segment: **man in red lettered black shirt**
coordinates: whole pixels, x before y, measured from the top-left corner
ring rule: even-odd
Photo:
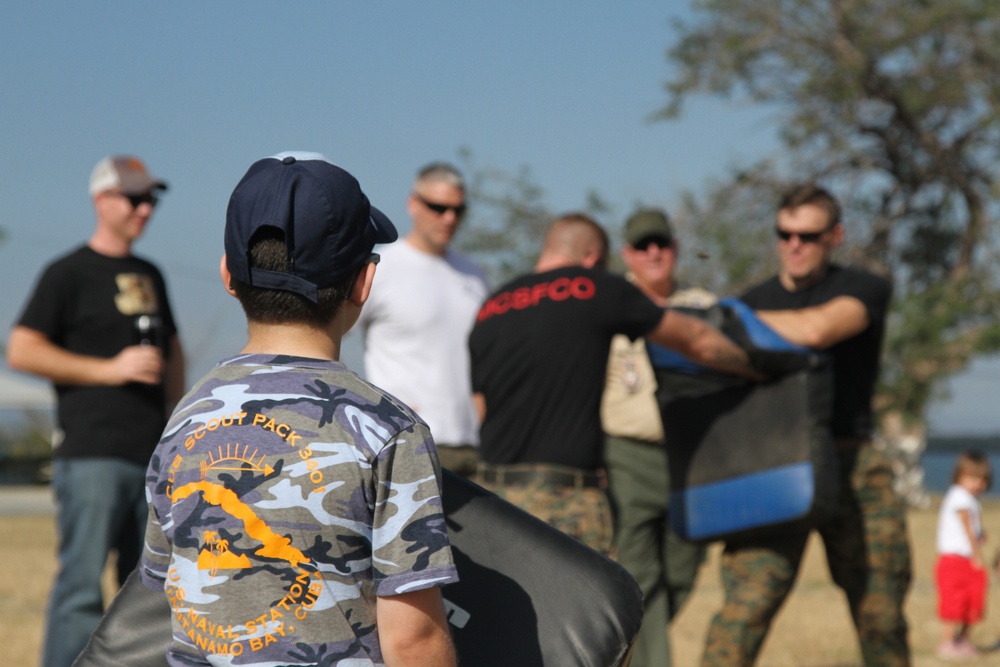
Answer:
[[[568,214],[556,220],[550,228],[534,272],[511,281],[491,296],[480,310],[470,338],[473,389],[481,420],[481,462],[476,481],[605,554],[612,540],[611,514],[601,474],[603,436],[599,410],[611,337],[618,332],[634,338],[642,336],[717,369],[754,377],[744,352],[707,323],[658,306],[631,283],[604,270],[608,249],[607,235],[597,223],[583,214]]]

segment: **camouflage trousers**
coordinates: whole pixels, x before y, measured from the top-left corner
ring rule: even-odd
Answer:
[[[439,444],[437,448],[441,467],[445,468],[466,479],[474,479],[479,458],[478,448],[470,445],[443,445]]]
[[[817,529],[824,542],[831,578],[845,592],[861,647],[863,662],[868,667],[899,667],[911,665],[903,603],[912,576],[904,506],[893,489],[893,474],[888,459],[868,443],[839,453],[840,475],[840,504],[836,515]],[[720,568],[725,595],[723,607],[710,624],[702,667],[748,667],[753,665],[771,622],[793,586],[809,533],[800,532],[790,535],[726,544]]]
[[[610,555],[613,539],[613,518],[608,498],[603,488],[578,484],[571,486],[554,484],[546,481],[508,482],[497,482],[483,477],[482,465],[474,481],[516,506],[605,555]],[[550,471],[576,471],[572,468],[539,464],[518,464],[507,466],[493,466],[519,472],[534,471],[544,474]]]

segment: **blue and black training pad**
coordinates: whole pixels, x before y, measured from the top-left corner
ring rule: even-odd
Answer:
[[[740,539],[811,527],[831,515],[837,504],[837,461],[830,428],[833,394],[832,372],[828,356],[788,342],[764,324],[744,302],[727,298],[708,309],[677,309],[711,323],[746,350],[755,366],[770,377],[762,384],[714,372],[657,345],[648,345],[658,384],[657,393],[664,425],[671,479],[670,524],[680,537],[697,542]]]

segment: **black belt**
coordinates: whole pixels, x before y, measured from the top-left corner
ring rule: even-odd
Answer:
[[[842,453],[847,452],[857,451],[861,446],[865,445],[869,442],[870,438],[862,437],[837,437],[834,441],[837,451]]]
[[[565,467],[516,465],[498,465],[481,463],[478,468],[477,475],[482,481],[488,484],[549,484],[557,486],[581,488],[598,488],[602,486],[601,477],[598,472]]]

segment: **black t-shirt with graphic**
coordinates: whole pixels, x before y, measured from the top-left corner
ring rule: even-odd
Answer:
[[[492,295],[482,307],[469,339],[473,390],[484,394],[487,412],[481,428],[481,456],[483,461],[500,464],[521,463],[549,463],[596,470],[601,464],[602,433],[599,410],[611,337],[618,332],[636,339],[655,329],[664,312],[625,279],[600,270],[571,267],[516,278]]]
[[[134,256],[119,258],[102,255],[84,246],[54,261],[44,270],[19,320],[20,325],[43,333],[55,344],[72,352],[110,359],[127,346],[140,343],[144,338],[167,352],[167,343],[176,330],[162,275],[152,263]],[[54,453],[60,457],[119,457],[146,465],[166,422],[163,385],[130,384],[110,387],[57,385],[58,421],[65,437]]]
[[[832,429],[835,437],[870,437],[874,427],[871,403],[878,374],[885,323],[892,291],[891,284],[886,280],[862,270],[832,265],[823,279],[815,285],[799,291],[788,291],[776,276],[748,291],[740,299],[756,310],[791,310],[821,305],[841,296],[855,297],[863,304],[868,314],[869,325],[864,331],[831,347],[828,351],[833,357],[835,381],[835,393]]]

